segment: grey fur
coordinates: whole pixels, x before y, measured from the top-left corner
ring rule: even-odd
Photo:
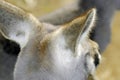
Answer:
[[[0,34],[0,80],[13,80],[13,72],[16,61],[17,55],[12,55],[5,52],[3,50],[5,46],[5,41],[9,41],[5,39],[5,37],[7,38],[9,37],[9,39],[14,39],[10,37],[10,35],[8,35],[7,34],[11,34],[16,33],[16,31],[16,30],[20,30],[18,31],[17,31],[18,33],[21,29],[20,28],[21,26],[19,25],[19,29],[15,29],[17,28],[14,26],[19,24],[19,20],[20,22],[23,21],[24,23],[23,19],[26,20],[28,19],[24,17],[27,17],[23,15],[27,15],[20,9],[19,10],[14,6],[12,6],[5,2],[0,0],[0,29],[1,27],[0,33],[1,31],[1,29],[3,33],[4,31],[4,35],[6,34],[7,36],[2,37],[4,36],[2,35]],[[13,31],[12,33],[7,30],[11,30]],[[11,29],[11,27],[14,27],[14,29]],[[18,36],[16,35],[16,37],[20,37]],[[22,27],[24,27],[23,25]],[[8,44],[7,46],[9,46]]]
[[[80,3],[75,3],[77,4],[73,4],[75,5],[74,8],[70,7],[67,7],[67,5],[65,10],[61,8],[59,11],[59,9],[49,15],[50,14],[43,16],[45,17],[40,18],[40,21],[47,22],[54,24],[60,25],[58,24],[63,24],[72,20],[80,15],[83,10],[81,12],[81,8],[79,8],[78,4]],[[11,75],[13,71],[14,66],[13,68],[15,61],[16,63],[16,58],[17,56],[13,54],[14,55],[11,55],[7,53],[3,53],[3,50],[1,50],[0,53],[1,53],[0,60],[0,65],[4,66],[4,70],[3,68],[0,68],[0,79],[3,80],[12,80],[12,75]],[[105,9],[106,11],[104,15],[104,13],[99,17],[103,16],[104,17],[109,14],[110,14],[112,15],[107,16],[111,19],[114,14],[113,13],[114,12],[113,9],[111,10],[110,8],[114,8],[116,10],[120,9],[120,0],[109,0],[109,1],[107,0],[108,1],[104,0],[95,0],[93,1],[97,1],[100,3],[98,3],[94,6],[99,6],[99,10],[102,12],[103,11],[100,9]],[[108,18],[102,21],[102,25],[107,26],[104,28],[102,28],[109,31],[106,31],[109,36],[103,36],[104,34],[102,36],[101,33],[101,32],[96,34],[95,32],[96,35],[101,35],[101,36],[96,39],[100,38],[101,39],[102,37],[105,38],[105,42],[104,40],[105,45],[103,46],[102,51],[106,48],[103,48],[109,43],[110,37],[110,28],[111,20],[108,20]],[[89,5],[88,8],[91,5],[93,5],[93,3],[89,3],[88,0],[85,0],[86,5],[82,6],[84,7],[88,5]],[[106,3],[107,1],[109,4],[108,3],[106,7],[104,7],[103,3]],[[61,16],[65,19],[63,19],[59,21],[59,17]],[[9,61],[10,58],[11,62],[6,62],[4,62],[8,60]],[[99,45],[100,43],[102,48],[102,44],[101,43],[103,42],[99,43]],[[10,50],[13,48],[14,47],[10,47]],[[8,65],[11,66],[13,66],[8,68]],[[90,2],[94,0],[89,0]],[[9,55],[11,57],[6,57]],[[111,1],[109,2],[114,1],[111,3],[108,2]],[[111,5],[115,5],[116,6],[111,6]],[[17,53],[13,51],[15,54]],[[11,51],[9,51],[10,54]],[[67,9],[67,14],[66,12]],[[3,47],[2,45],[1,48]],[[5,76],[8,75],[7,77]],[[111,13],[112,10],[112,14]],[[69,13],[69,17],[68,15]],[[99,25],[101,25],[100,23]],[[7,45],[6,47],[8,47]],[[100,1],[102,2],[99,2]],[[106,13],[107,12],[109,13]],[[55,15],[57,16],[54,16]],[[99,24],[99,21],[98,22]]]
[[[43,30],[39,33],[35,31],[35,34],[32,34],[29,39],[28,42],[24,48],[22,48],[22,49],[18,57],[18,59],[15,68],[14,76],[15,80],[89,80],[88,78],[89,74],[92,74],[94,70],[95,66],[93,62],[90,62],[90,61],[95,58],[91,55],[98,54],[100,53],[96,52],[98,48],[97,45],[91,43],[88,38],[88,35],[93,27],[94,22],[95,20],[96,10],[92,9],[94,10],[91,10],[84,15],[72,22],[65,26],[61,26],[60,28],[56,30],[51,33],[47,34],[40,39],[38,38],[41,37],[43,32],[46,31],[46,29]],[[73,47],[67,43],[72,40],[73,38],[73,40],[71,43],[75,44],[74,48],[76,49],[74,50],[69,47]],[[44,28],[44,25],[40,26]],[[39,36],[36,36],[36,34],[39,34]],[[71,38],[71,40],[69,39],[68,41],[68,38]],[[82,45],[81,46],[81,47],[78,46]],[[90,52],[92,51],[93,53]],[[94,50],[95,48],[95,52]]]
[[[16,57],[17,59],[16,55],[12,55],[8,54],[5,52],[4,53],[4,48],[6,48],[2,45],[6,45],[5,42],[5,41],[9,41],[7,40],[1,35],[0,36],[1,40],[0,38],[0,80],[13,80],[13,76],[12,78],[13,74],[14,73],[12,73],[14,69],[15,61],[16,63]],[[6,77],[6,75],[7,75],[7,76]]]
[[[0,80],[13,80],[13,76],[12,78],[13,74],[14,67],[16,60],[16,56],[10,55],[6,53],[2,50],[2,46],[0,46],[1,50],[0,48]]]
[[[45,27],[44,23],[40,23],[35,17],[12,5],[4,1],[0,1],[0,30],[3,36],[8,39],[12,40],[16,42],[20,45],[21,50],[17,60],[14,72],[14,80],[87,80],[88,76],[93,74],[95,67],[94,60],[95,62],[94,55],[96,54],[100,55],[98,51],[98,46],[95,42],[91,41],[88,37],[88,35],[93,27],[95,21],[96,11],[97,10],[93,9],[86,13],[78,19],[74,21],[65,26],[61,26],[59,29],[55,30],[50,30]],[[66,38],[72,35],[71,31],[67,30],[69,28],[74,28],[72,27],[78,28],[77,30],[80,30],[73,34],[79,33],[79,35],[77,35],[76,39],[72,38],[74,39],[72,43],[75,41],[75,51],[72,51],[71,48],[65,46],[69,45],[68,44]],[[70,26],[69,24],[74,24],[76,25],[76,23],[81,23],[83,24],[78,27],[79,26]],[[70,33],[66,35],[64,33],[64,31],[68,33]],[[75,57],[74,53],[75,54],[77,55]],[[76,30],[77,29],[73,29],[75,30],[74,33]],[[79,29],[81,27],[83,28]]]

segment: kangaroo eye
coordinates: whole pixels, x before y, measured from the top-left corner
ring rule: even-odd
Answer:
[[[98,66],[100,62],[98,54],[95,54],[94,57],[94,63],[96,67]]]

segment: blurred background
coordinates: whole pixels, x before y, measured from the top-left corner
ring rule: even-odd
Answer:
[[[98,80],[120,80],[120,61],[119,63],[120,59],[120,12],[116,12],[114,18],[113,17],[112,30],[112,37],[111,42],[107,48],[102,56],[102,60],[100,66],[98,68],[96,73],[97,77]],[[53,11],[53,10],[57,10],[56,9],[61,7],[67,4],[69,4],[73,2],[75,0],[5,0],[13,4],[22,8],[27,11],[32,13],[37,17],[39,17]]]

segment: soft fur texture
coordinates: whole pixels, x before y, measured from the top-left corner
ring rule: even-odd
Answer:
[[[59,28],[53,28],[57,26],[51,25],[50,24],[51,28],[46,28],[49,27],[49,24],[39,22],[34,16],[29,13],[26,12],[21,9],[14,6],[4,1],[0,1],[0,30],[3,36],[8,39],[14,41],[20,45],[20,53],[18,56],[14,71],[14,80],[91,80],[91,75],[93,80],[94,79],[93,77],[96,65],[100,64],[95,62],[100,60],[100,55],[98,51],[98,44],[93,41],[89,39],[89,35],[93,28],[95,23],[96,15],[96,10],[92,9],[82,14],[79,18],[75,19],[68,23],[69,24],[59,26]]]
[[[95,30],[95,31],[92,35],[93,40],[95,40],[100,44],[100,48],[102,52],[103,51],[109,42],[110,38],[110,29],[111,19],[114,14],[115,9],[116,10],[119,10],[120,8],[120,0],[108,0],[110,1],[102,0],[81,0],[81,3],[77,3],[73,4],[72,3],[72,7],[70,7],[71,5],[65,5],[67,6],[63,9],[64,8],[59,9],[52,13],[44,16],[40,18],[40,21],[46,22],[57,25],[63,24],[67,22],[69,22],[80,15],[82,12],[87,10],[92,7],[96,7],[98,10],[97,9],[98,16],[98,20],[95,22],[97,22],[96,26],[98,26]],[[1,66],[0,67],[0,79],[3,80],[12,80],[12,76],[14,65],[16,61],[17,55],[20,50],[19,44],[18,46],[15,42],[11,41],[13,42],[7,40],[2,37],[0,37],[1,40],[0,41],[1,46],[0,47],[1,47],[0,54],[1,52],[0,57],[0,65],[3,65]],[[103,30],[107,30],[105,34],[107,34],[108,35],[104,35]],[[100,39],[103,38],[103,40],[101,41],[98,40]],[[50,28],[49,31],[52,31]],[[99,26],[103,26],[103,27],[99,27]],[[100,32],[98,29],[100,28]],[[48,25],[47,23],[46,25]],[[96,31],[97,29],[97,33]],[[102,29],[102,33],[101,31]],[[86,5],[83,5],[84,4]],[[57,16],[54,16],[55,15]],[[6,76],[7,75],[9,76]]]

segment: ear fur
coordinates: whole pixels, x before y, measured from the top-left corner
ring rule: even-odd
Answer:
[[[38,22],[37,19],[33,16],[32,15],[25,12],[21,9],[16,7],[16,6],[11,5],[13,4],[8,3],[3,0],[0,0],[0,29],[2,33],[5,37],[18,43],[18,45],[19,43],[21,47],[24,47],[27,42],[29,38],[29,35],[32,34],[33,30],[32,29],[36,26],[40,26],[39,20]]]
[[[84,24],[83,28],[81,32],[81,34],[85,39],[85,37],[89,37],[89,35],[93,28],[95,24],[96,16],[96,9],[92,8],[94,9],[92,9],[86,14],[88,15],[85,23]]]
[[[83,39],[89,38],[88,37],[90,33],[90,32],[94,26],[94,24],[96,16],[96,9],[92,9],[82,14],[79,18],[75,19],[66,25],[65,26],[63,29],[63,32],[62,32],[65,37],[66,41],[69,46],[71,46],[72,50],[74,50],[76,45],[77,44]]]
[[[69,32],[70,33],[74,32],[81,35],[86,34],[86,38],[88,34],[89,36],[90,31],[93,29],[96,17],[96,8],[95,10],[94,8],[84,13],[79,17],[76,19],[75,19],[69,23],[68,24],[65,29],[65,32],[68,33]]]

